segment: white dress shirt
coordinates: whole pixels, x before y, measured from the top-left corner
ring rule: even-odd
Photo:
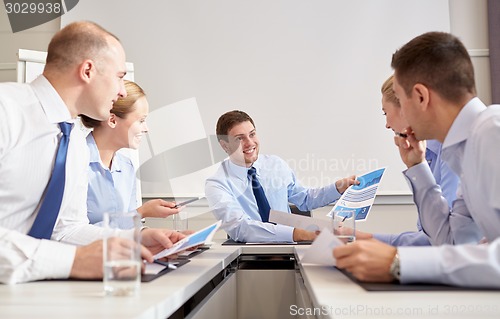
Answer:
[[[436,202],[433,213],[420,215],[424,229],[428,229],[434,225],[434,231],[440,236],[454,242],[478,242],[484,235],[490,244],[429,247],[398,247],[401,265],[401,279],[402,283],[419,282],[435,282],[465,286],[489,287],[500,288],[500,195],[500,166],[498,162],[500,155],[500,105],[486,107],[478,98],[474,98],[465,105],[453,123],[443,143],[442,158],[460,176],[461,182],[457,198],[449,215],[446,201]],[[418,200],[424,201],[428,198],[436,198],[436,190],[427,164],[421,164],[409,169],[407,173],[414,189],[418,194]]]
[[[89,225],[86,212],[87,176],[89,157],[85,137],[88,132],[77,120],[73,120],[65,104],[45,76],[40,76],[30,84],[6,83],[0,85],[0,283],[14,283],[49,278],[65,278],[69,276],[76,249],[72,244],[87,244],[102,237],[103,232],[101,228]],[[66,164],[66,179],[63,199],[52,237],[52,241],[35,239],[27,235],[35,219],[47,185],[51,175],[61,133],[58,123],[63,121],[75,123],[71,133]]]

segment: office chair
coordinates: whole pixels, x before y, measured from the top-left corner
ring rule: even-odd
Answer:
[[[292,214],[295,214],[304,216],[311,217],[311,212],[309,211],[302,211],[298,209],[296,205],[290,204],[289,204],[291,211]]]

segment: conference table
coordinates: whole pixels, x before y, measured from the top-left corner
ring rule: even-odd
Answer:
[[[0,318],[169,318],[359,318],[500,318],[500,291],[476,290],[458,290],[452,287],[430,286],[401,287],[397,285],[376,288],[363,287],[334,267],[302,264],[300,258],[308,247],[304,245],[226,245],[216,242],[208,249],[190,258],[186,264],[149,282],[142,283],[140,293],[131,297],[104,296],[102,281],[51,280],[12,285],[0,285]]]

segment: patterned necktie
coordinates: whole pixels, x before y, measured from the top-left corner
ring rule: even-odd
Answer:
[[[252,189],[255,197],[261,218],[263,222],[268,222],[269,220],[270,206],[263,189],[256,175],[256,168],[252,167],[248,170],[248,174],[250,177],[252,185]]]
[[[53,171],[46,190],[45,197],[40,208],[37,216],[28,235],[41,239],[50,239],[59,211],[63,197],[65,182],[65,166],[69,141],[69,137],[73,124],[62,122],[59,125],[63,134],[60,140]]]

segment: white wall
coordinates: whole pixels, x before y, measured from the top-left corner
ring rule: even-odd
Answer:
[[[471,56],[475,70],[476,84],[479,96],[487,105],[491,104],[491,90],[489,56],[487,6],[487,0],[474,1],[466,0],[450,0],[450,20],[451,32],[459,37],[463,42],[467,48]]]
[[[305,186],[319,187],[351,174],[358,174],[383,166],[388,168],[379,192],[389,194],[409,194],[409,190],[400,173],[403,167],[392,141],[392,133],[385,129],[380,103],[380,86],[391,73],[390,56],[397,48],[416,35],[433,30],[450,31],[448,0],[379,0],[375,1],[289,0],[237,0],[137,2],[87,0],[62,17],[62,24],[85,18],[93,20],[116,32],[124,44],[129,60],[135,63],[137,71],[136,80],[145,87],[153,110],[187,98],[196,97],[206,133],[213,134],[217,118],[224,112],[237,108],[247,111],[255,120],[260,139],[262,152],[276,154],[288,161]],[[151,190],[143,188],[144,193],[172,194],[167,179],[157,183]],[[162,126],[150,127],[150,133],[170,138]],[[183,134],[184,121],[171,124],[177,126],[179,134]],[[120,19],[114,19],[116,7],[120,8]],[[203,187],[203,180],[192,182]],[[161,161],[153,170],[162,169]]]

